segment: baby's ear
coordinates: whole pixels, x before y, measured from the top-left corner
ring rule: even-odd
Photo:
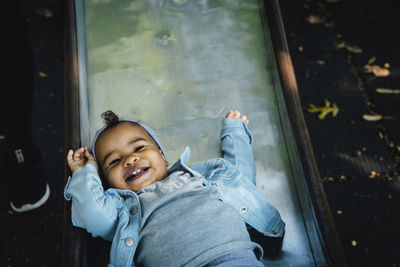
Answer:
[[[164,160],[166,164],[166,168],[167,166],[168,168],[169,164],[164,155],[161,149],[159,149],[159,152]]]

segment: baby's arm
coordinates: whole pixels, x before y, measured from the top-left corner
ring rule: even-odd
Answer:
[[[119,196],[114,196],[104,191],[97,169],[97,164],[93,157],[90,153],[87,148],[81,148],[75,151],[69,150],[67,157],[67,162],[73,173],[72,177],[69,178],[63,194],[68,201],[72,199],[71,212],[71,218],[74,225],[85,229],[94,236],[100,236],[107,240],[111,240],[114,235],[117,223],[117,209]]]
[[[240,112],[236,110],[234,111],[231,110],[226,116],[222,123],[221,136],[222,143],[221,148],[223,155],[224,159],[228,160],[233,164],[253,182],[255,182],[256,169],[255,166],[252,148],[252,136],[249,129],[247,127],[249,121],[246,116],[241,116]]]

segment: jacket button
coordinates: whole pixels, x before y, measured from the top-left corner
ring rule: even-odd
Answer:
[[[126,246],[131,247],[134,245],[134,239],[129,237],[130,238],[126,238],[125,242]]]
[[[242,206],[240,210],[243,214],[244,213],[247,211],[247,208],[244,206]]]
[[[138,207],[137,206],[133,206],[132,208],[131,206],[130,213],[131,215],[135,215],[137,212],[138,211]]]

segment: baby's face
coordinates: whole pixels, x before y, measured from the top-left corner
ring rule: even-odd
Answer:
[[[97,140],[95,148],[96,156],[101,170],[107,181],[112,188],[133,190],[135,192],[157,181],[164,179],[167,175],[167,168],[168,164],[164,156],[158,146],[149,134],[139,125],[128,122],[122,122],[117,125],[104,131]]]

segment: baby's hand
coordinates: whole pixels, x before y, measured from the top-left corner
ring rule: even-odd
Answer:
[[[70,168],[72,172],[80,168],[84,168],[87,163],[91,163],[92,164],[98,169],[98,165],[93,156],[89,151],[87,147],[83,147],[85,148],[81,148],[77,149],[74,153],[74,151],[70,149],[67,155],[67,161]]]
[[[240,116],[240,112],[236,110],[230,110],[226,115],[225,117],[228,118],[240,119],[239,118],[247,125],[249,124],[249,121],[245,115],[244,114],[241,118]]]

